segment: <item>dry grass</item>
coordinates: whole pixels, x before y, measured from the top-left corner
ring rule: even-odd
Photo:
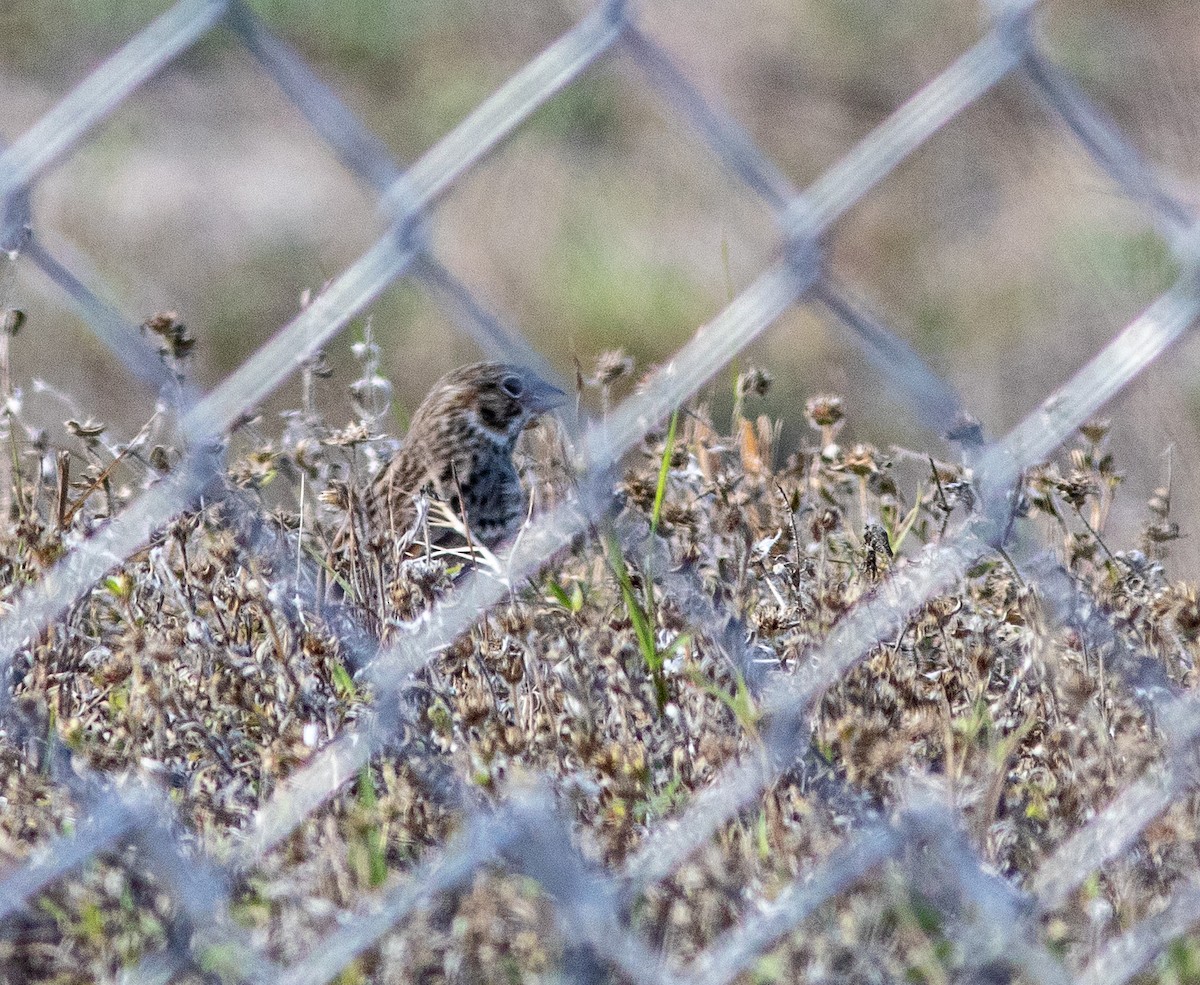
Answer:
[[[968,515],[968,476],[919,454],[841,442],[852,403],[824,397],[808,403],[811,441],[785,463],[774,463],[774,424],[752,414],[770,379],[752,372],[740,378],[731,422],[694,407],[630,458],[620,482],[612,534],[578,543],[420,672],[409,738],[421,757],[388,751],[234,886],[233,921],[276,962],[297,962],[462,827],[465,803],[499,803],[537,777],[550,776],[586,855],[610,873],[734,759],[762,749],[764,687],[797,667],[859,598],[888,591],[888,568],[906,565]],[[931,600],[824,699],[813,719],[810,753],[675,874],[634,900],[627,918],[638,934],[679,962],[691,959],[841,844],[849,832],[896,809],[906,787],[919,782],[962,808],[968,837],[989,864],[1020,887],[1067,836],[1164,756],[1162,737],[1123,679],[1125,646],[1154,661],[1171,686],[1191,687],[1200,616],[1194,586],[1167,583],[1158,563],[1172,534],[1166,491],[1147,510],[1147,542],[1126,552],[1104,541],[1104,522],[1119,482],[1097,426],[1064,458],[1030,475],[1016,545],[1055,544],[1074,591],[1094,602],[1063,620],[1006,556],[985,558],[952,593]],[[337,517],[318,497],[336,481],[361,480],[390,446],[374,437],[378,416],[335,430],[316,413],[309,388],[280,438],[233,440],[224,484],[110,574],[19,653],[12,682],[21,721],[39,723],[39,737],[0,741],[0,866],[16,865],[55,834],[80,829],[87,807],[49,768],[55,746],[113,778],[143,776],[173,802],[189,846],[222,855],[283,782],[334,737],[353,729],[371,696],[349,674],[352,656],[295,581],[299,536],[309,571]],[[19,406],[8,404],[12,475],[3,541],[4,603],[179,460],[165,419],[152,422],[137,445],[109,445],[99,425],[76,425],[73,445],[54,449],[22,426]],[[104,982],[168,943],[173,903],[133,846],[119,847],[55,884],[0,929],[0,967],[7,982]],[[552,903],[529,879],[485,869],[466,888],[437,900],[346,969],[341,982],[554,981],[565,958]],[[916,889],[889,868],[777,943],[742,981],[946,981],[976,961]],[[1187,797],[1042,927],[1045,940],[1073,962],[1160,905],[1173,886],[1196,873],[1194,802]],[[454,590],[460,560],[425,557],[388,564],[367,609],[387,635]],[[528,476],[543,503],[569,492],[569,480],[541,467],[557,435],[532,435]],[[595,385],[617,392],[631,384],[624,363],[609,358]],[[219,980],[237,980],[236,966],[210,945],[198,957]],[[1160,970],[1165,982],[1190,958],[1185,948]],[[185,361],[170,331],[160,333],[168,359]]]

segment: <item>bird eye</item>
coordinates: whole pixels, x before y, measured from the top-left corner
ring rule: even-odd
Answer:
[[[518,377],[514,375],[509,375],[502,380],[501,387],[508,396],[515,398],[519,398],[523,395],[525,388],[523,381]]]

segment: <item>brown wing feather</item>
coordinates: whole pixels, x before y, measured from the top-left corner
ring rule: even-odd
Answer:
[[[365,505],[369,529],[376,533],[386,533],[392,536],[399,536],[411,526],[414,515],[413,497],[427,481],[428,469],[421,450],[410,443],[398,453],[372,483]]]
[[[333,542],[334,553],[341,554],[348,550],[355,541],[388,535],[394,537],[401,535],[411,526],[415,518],[414,496],[424,484],[427,470],[420,448],[407,443],[377,476],[366,490],[351,490],[351,507]]]

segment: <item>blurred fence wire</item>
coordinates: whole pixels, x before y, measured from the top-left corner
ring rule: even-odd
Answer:
[[[1192,215],[1168,194],[1125,136],[1046,55],[1035,31],[1033,0],[994,0],[984,37],[904,104],[807,189],[796,189],[736,123],[706,101],[638,24],[636,9],[619,0],[603,3],[526,65],[414,163],[403,167],[291,49],[275,37],[241,0],[182,0],[111,56],[0,156],[0,242],[13,258],[41,269],[128,370],[177,406],[191,456],[184,464],[61,561],[47,579],[26,589],[0,624],[0,669],[109,570],[189,504],[214,474],[213,444],[397,279],[413,277],[487,353],[545,369],[543,359],[519,335],[499,323],[434,253],[425,232],[443,195],[547,102],[609,55],[622,55],[773,213],[785,245],[781,256],[657,372],[654,384],[616,407],[605,423],[580,435],[583,509],[572,503],[536,519],[514,548],[510,578],[514,584],[586,529],[588,510],[606,508],[604,478],[621,458],[794,304],[816,305],[842,323],[866,359],[887,367],[892,386],[934,433],[965,433],[960,449],[976,475],[983,506],[963,528],[891,574],[889,591],[865,597],[794,674],[769,676],[761,687],[770,722],[766,753],[734,764],[676,818],[661,824],[619,871],[601,870],[573,845],[569,823],[545,787],[494,811],[468,807],[467,825],[372,911],[344,924],[291,967],[278,967],[226,918],[231,886],[395,737],[397,700],[409,675],[483,615],[506,591],[496,579],[475,573],[421,628],[369,662],[378,713],[327,746],[275,792],[231,857],[218,861],[181,842],[168,798],[151,786],[116,787],[104,776],[69,762],[49,763],[50,773],[70,787],[85,816],[76,827],[0,878],[0,915],[13,913],[56,880],[118,842],[135,841],[175,901],[170,949],[143,962],[133,980],[160,981],[195,962],[196,940],[213,934],[242,953],[245,975],[260,981],[327,982],[420,906],[493,865],[524,874],[545,888],[569,942],[634,982],[724,983],[735,978],[808,917],[891,864],[934,899],[980,971],[1002,958],[1032,981],[1122,984],[1146,969],[1171,939],[1200,921],[1200,896],[1191,884],[1176,891],[1166,908],[1125,930],[1082,964],[1069,964],[1042,943],[1037,922],[1193,787],[1186,751],[1200,728],[1195,701],[1165,689],[1155,711],[1174,753],[1161,773],[1143,777],[1064,844],[1021,890],[987,868],[962,833],[956,812],[914,796],[894,820],[867,822],[830,856],[684,967],[670,961],[639,935],[623,901],[666,877],[804,754],[813,703],[929,599],[952,585],[1002,537],[1010,522],[1012,492],[1024,470],[1042,460],[1190,328],[1200,312],[1200,242]],[[39,241],[30,190],[135,91],[210,32],[223,29],[248,50],[346,165],[376,192],[391,227],[378,242],[212,392],[202,395],[180,386],[134,327]],[[1130,197],[1145,206],[1179,261],[1179,280],[1010,433],[990,443],[964,428],[961,400],[898,335],[852,302],[823,263],[827,235],[861,199],[957,115],[1009,76],[1018,76]],[[1024,572],[1072,620],[1083,605],[1066,579],[1051,569]],[[36,726],[6,704],[4,726],[11,739]],[[1101,617],[1085,627],[1100,644],[1116,635]]]

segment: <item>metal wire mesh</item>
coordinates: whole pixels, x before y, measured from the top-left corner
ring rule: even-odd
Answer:
[[[818,305],[844,324],[866,359],[880,362],[924,425],[947,434],[964,415],[957,396],[898,335],[857,309],[823,264],[826,236],[853,206],[952,119],[1010,75],[1021,77],[1104,171],[1147,210],[1180,262],[1179,279],[1008,435],[987,445],[963,444],[983,495],[983,507],[964,528],[889,578],[889,591],[864,598],[794,674],[769,676],[761,688],[772,723],[765,755],[735,763],[676,819],[661,825],[617,873],[587,862],[547,787],[492,813],[476,807],[462,832],[425,861],[411,879],[290,967],[280,967],[229,928],[230,887],[395,737],[397,700],[406,678],[501,599],[506,588],[493,578],[474,574],[414,635],[403,637],[366,667],[380,713],[328,745],[271,797],[229,859],[209,859],[179,839],[169,799],[149,785],[118,789],[103,776],[63,760],[48,767],[84,804],[86,820],[0,880],[0,917],[13,913],[49,885],[116,843],[135,840],[175,899],[171,949],[144,962],[131,980],[162,981],[194,960],[196,934],[234,938],[251,979],[296,982],[328,982],[417,908],[492,865],[528,875],[554,899],[563,934],[602,963],[639,982],[729,982],[811,915],[891,862],[915,884],[933,883],[932,895],[980,957],[1006,954],[1031,981],[1121,984],[1144,970],[1172,938],[1200,921],[1200,897],[1192,885],[1175,891],[1167,908],[1128,928],[1075,974],[1042,943],[1037,916],[1058,907],[1098,868],[1122,854],[1151,822],[1192,789],[1186,753],[1200,726],[1193,698],[1169,693],[1155,710],[1174,750],[1163,772],[1140,779],[1051,856],[1023,892],[989,870],[958,829],[955,812],[914,796],[896,819],[867,823],[836,851],[684,968],[664,959],[633,927],[622,901],[669,875],[741,808],[749,804],[804,753],[806,716],[818,699],[929,598],[952,585],[995,544],[1013,509],[1008,496],[1023,470],[1040,461],[1188,330],[1200,312],[1197,233],[1192,216],[1161,187],[1126,137],[1045,54],[1032,27],[1033,2],[996,3],[987,35],[876,128],[807,189],[797,191],[739,127],[705,101],[619,0],[604,3],[536,57],[409,167],[400,166],[325,84],[239,0],[182,0],[113,55],[0,155],[0,243],[46,273],[130,372],[177,402],[191,458],[59,563],[47,579],[25,590],[0,625],[0,669],[110,569],[190,503],[217,468],[208,448],[390,285],[406,275],[418,281],[488,352],[541,366],[536,350],[495,321],[432,251],[424,229],[441,197],[558,92],[574,84],[601,58],[619,51],[698,133],[724,165],[768,206],[785,238],[786,252],[657,372],[654,385],[616,407],[605,423],[578,436],[584,467],[581,500],[536,519],[513,550],[509,581],[525,577],[587,527],[590,509],[603,509],[607,470],[794,304]],[[385,235],[212,393],[201,395],[180,387],[135,329],[52,255],[37,237],[28,192],[132,93],[211,31],[224,27],[252,54],[349,168],[376,191],[392,225]],[[1077,612],[1073,589],[1051,569],[1027,573],[1048,597]],[[5,730],[17,739],[28,724],[8,706]],[[1103,618],[1086,626],[1098,641],[1116,638]]]

